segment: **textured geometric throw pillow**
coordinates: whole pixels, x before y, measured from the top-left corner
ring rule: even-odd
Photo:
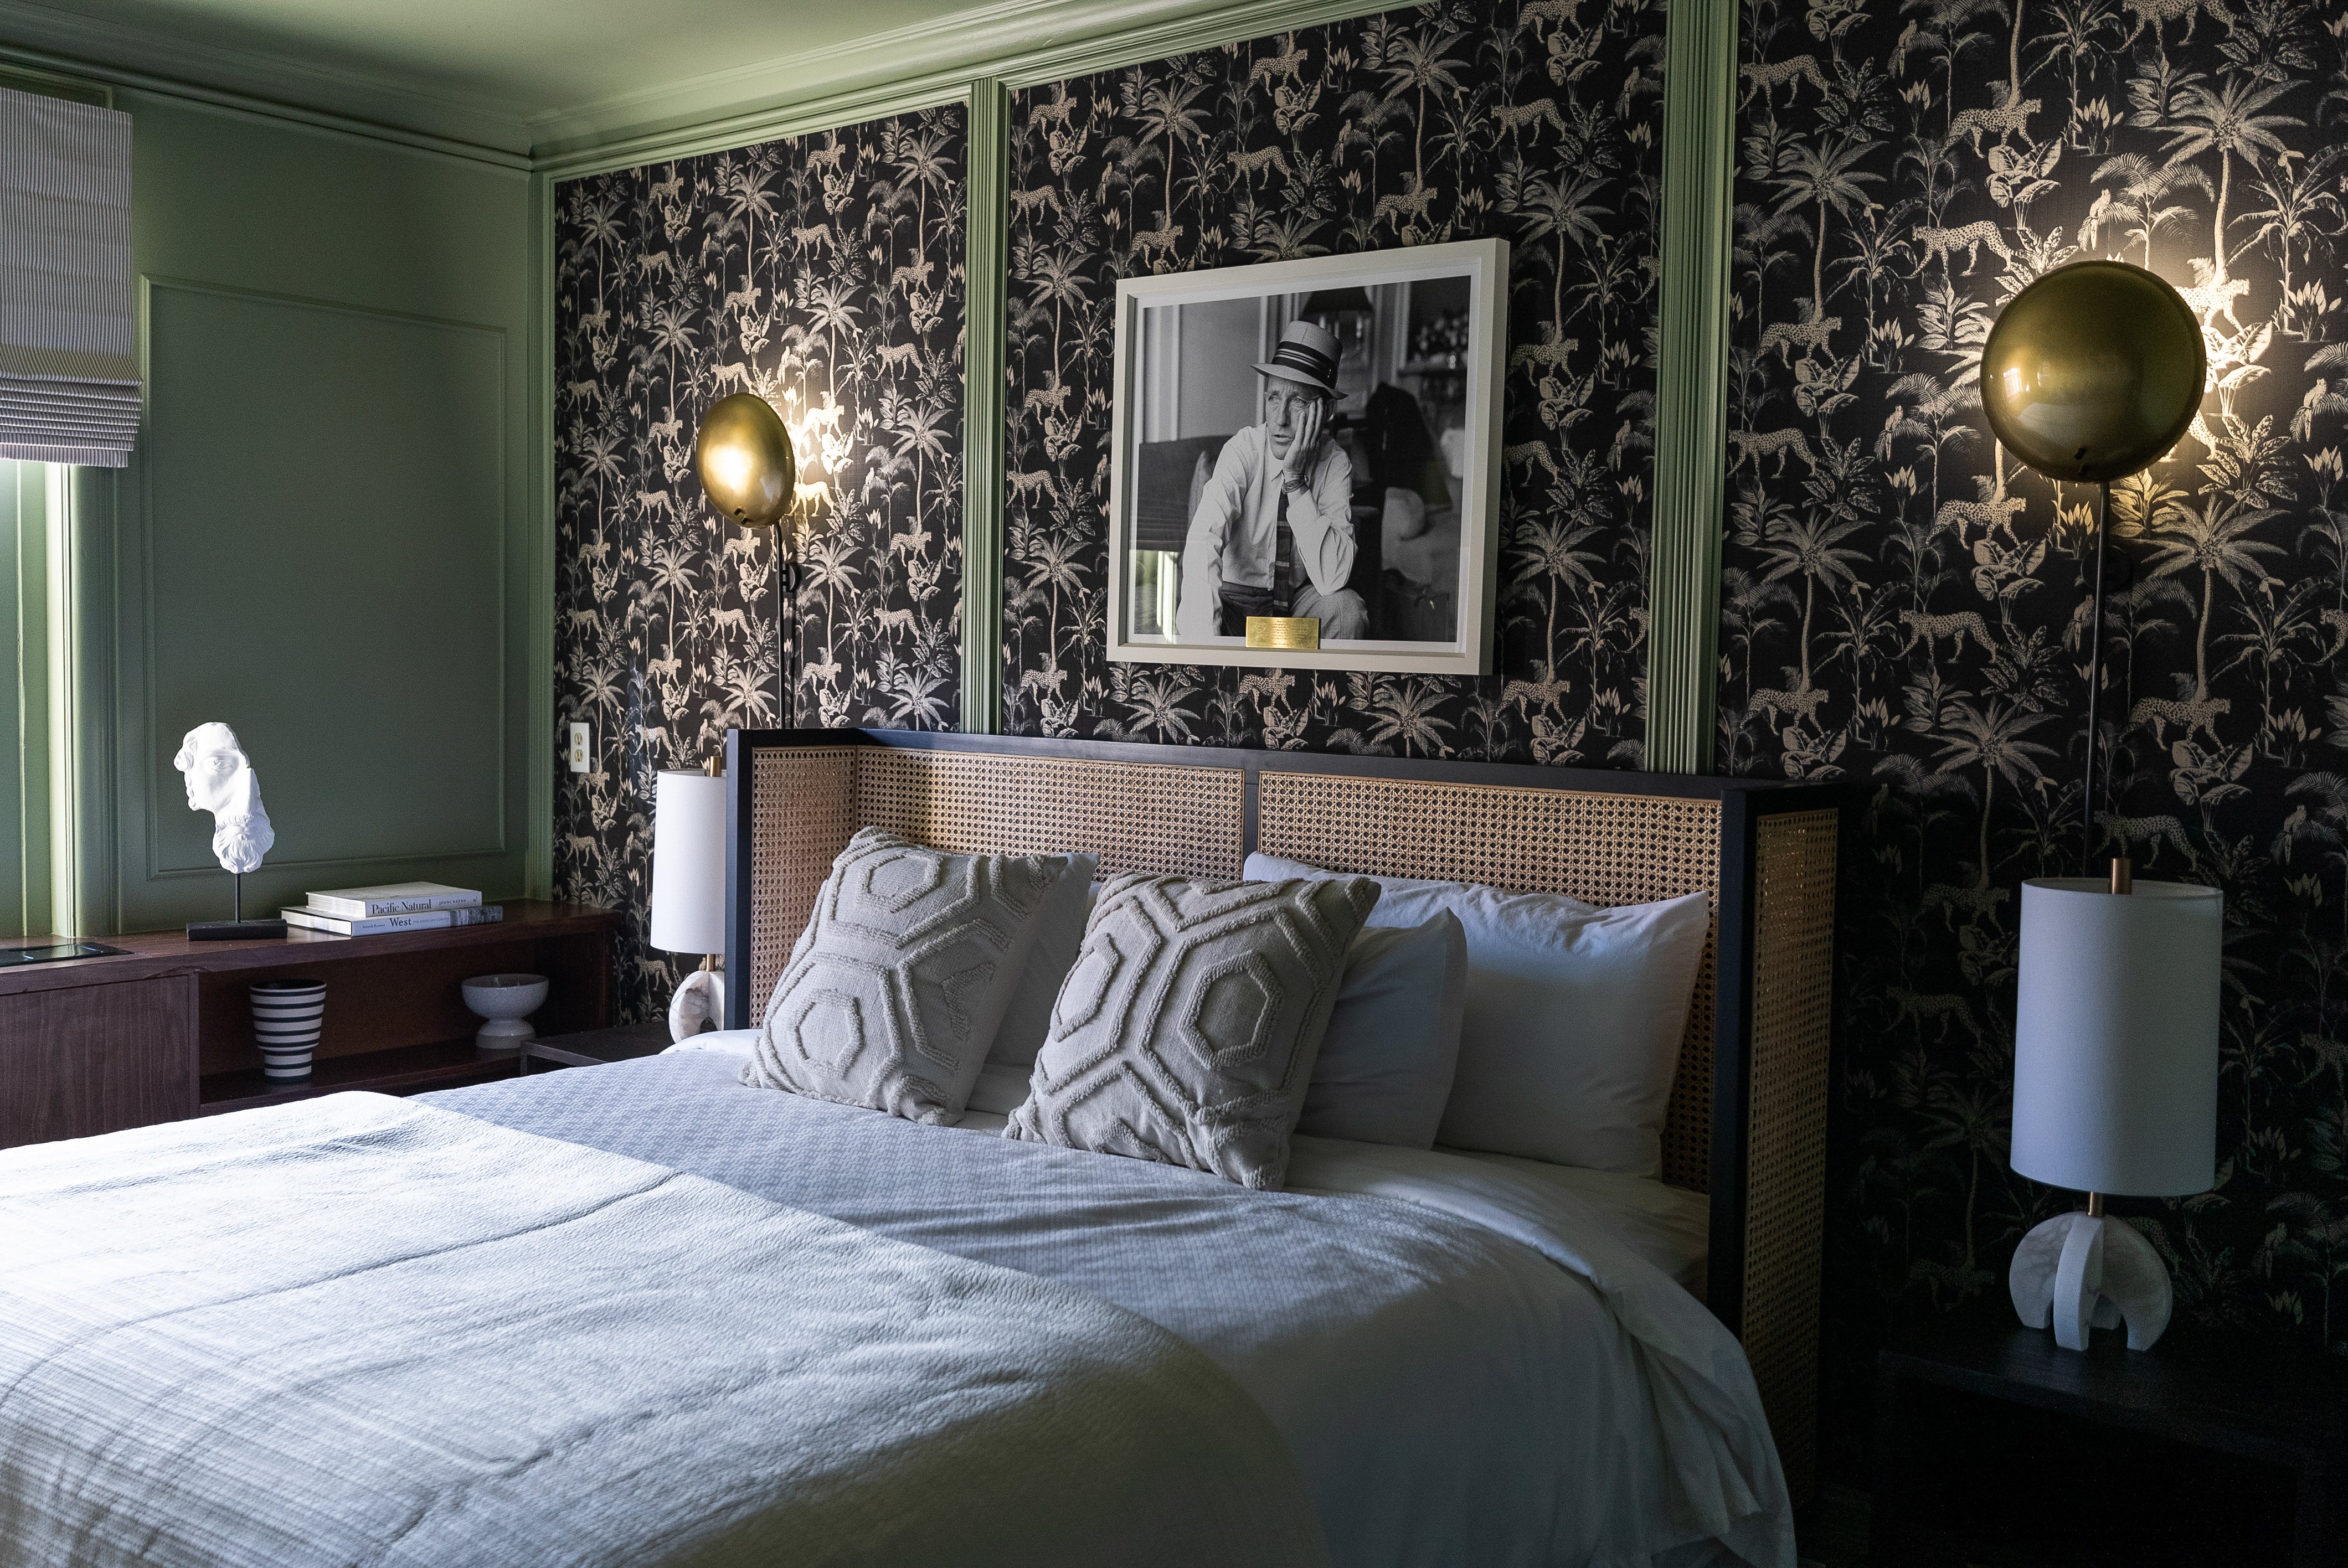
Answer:
[[[1004,1136],[1187,1166],[1254,1188],[1277,1190],[1283,1182],[1290,1144],[1352,942],[1379,896],[1368,879],[1261,883],[1127,875],[1109,880],[1090,917],[1082,949],[1056,1004],[1049,1038],[1035,1061],[1027,1099],[1011,1117]]]
[[[742,1081],[935,1123],[953,1122],[963,1110],[1025,963],[1049,893],[1069,867],[1068,857],[946,853],[869,826],[857,833],[835,862],[766,1010],[764,1027]]]

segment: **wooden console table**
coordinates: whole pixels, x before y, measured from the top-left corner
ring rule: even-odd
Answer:
[[[493,971],[547,975],[550,997],[532,1020],[543,1035],[601,1029],[611,1022],[613,912],[531,901],[508,901],[500,923],[353,938],[298,929],[281,940],[192,944],[178,932],[101,938],[125,953],[0,969],[0,1147],[95,1133],[352,1089],[402,1092],[451,1086],[515,1071],[513,1059],[477,1057],[471,1039],[480,1021],[463,1006],[460,980]],[[246,988],[252,980],[279,976],[323,979],[327,985],[324,1025],[310,1081],[290,1089],[269,1089],[253,1040]]]

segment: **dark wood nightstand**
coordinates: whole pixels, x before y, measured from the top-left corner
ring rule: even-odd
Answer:
[[[527,1075],[536,1065],[587,1066],[659,1054],[673,1043],[665,1018],[655,1021],[535,1038],[520,1050],[518,1071]]]
[[[2118,1333],[2098,1332],[2085,1355],[2061,1350],[2049,1332],[2003,1327],[1940,1326],[1900,1339],[1878,1356],[1870,1562],[1880,1566],[1933,1562],[1923,1543],[1932,1531],[2034,1548],[2054,1563],[2346,1564],[2348,1551],[2348,1364],[2282,1348],[2203,1337],[2132,1354]]]

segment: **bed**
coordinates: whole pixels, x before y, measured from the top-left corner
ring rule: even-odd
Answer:
[[[0,1562],[1045,1562],[1790,1563],[1789,1498],[1808,1486],[1835,810],[1820,789],[1507,767],[861,732],[745,732],[730,737],[729,1023],[746,1031],[850,835],[877,824],[948,848],[1091,850],[1103,869],[1233,876],[1254,849],[1392,876],[1443,870],[1614,903],[1709,892],[1715,918],[1681,1054],[1660,1184],[1502,1158],[1298,1137],[1285,1192],[1254,1192],[1194,1171],[999,1138],[985,1116],[942,1128],[742,1084],[739,1033],[649,1059],[397,1101],[355,1094],[0,1156],[0,1225],[28,1244],[0,1263],[0,1344],[39,1348],[0,1369]]]

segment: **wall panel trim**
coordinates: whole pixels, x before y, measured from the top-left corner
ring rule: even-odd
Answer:
[[[1001,731],[1003,669],[1003,591],[1008,255],[1009,94],[999,81],[989,77],[971,84],[965,148],[965,259],[962,602],[961,729],[969,733],[995,733]]]
[[[1731,196],[1738,0],[1675,0],[1668,11],[1663,117],[1660,313],[1654,493],[1651,572],[1645,766],[1656,772],[1710,772],[1719,676],[1715,665],[1725,490]]]
[[[525,408],[531,450],[526,477],[528,492],[521,534],[526,544],[519,566],[524,589],[530,740],[526,758],[524,897],[551,899],[553,896],[553,809],[557,738],[553,692],[556,592],[555,247],[554,180],[546,175],[531,177],[528,280],[530,342],[527,345]]]
[[[134,476],[140,508],[136,548],[142,592],[140,652],[141,709],[137,724],[143,759],[168,756],[179,743],[157,731],[154,695],[160,687],[154,634],[158,575],[154,563],[154,520],[162,514],[154,497],[153,403],[157,385],[150,363],[153,301],[158,292],[207,297],[485,337],[496,352],[498,507],[501,537],[510,538],[511,442],[507,415],[513,370],[508,330],[499,324],[143,272],[137,279],[136,310],[139,365],[149,430],[142,434]],[[510,575],[518,565],[512,553],[501,548],[498,589],[497,726],[501,741],[488,790],[499,804],[495,841],[427,852],[333,856],[297,860],[273,852],[264,863],[270,871],[344,869],[354,873],[428,858],[450,861],[500,856],[510,852],[516,825],[507,806],[510,740],[515,717],[511,702]],[[149,884],[221,876],[216,862],[175,866],[162,864],[162,815],[169,793],[147,792],[143,801],[144,845],[139,872]],[[550,599],[543,706],[551,730],[551,610]],[[543,574],[551,585],[553,569],[551,541],[541,551],[532,540],[531,556],[543,558]],[[548,461],[551,462],[551,398],[540,398],[549,418]],[[533,714],[541,704],[534,691],[527,705]],[[528,666],[533,681],[541,674],[534,656]]]

